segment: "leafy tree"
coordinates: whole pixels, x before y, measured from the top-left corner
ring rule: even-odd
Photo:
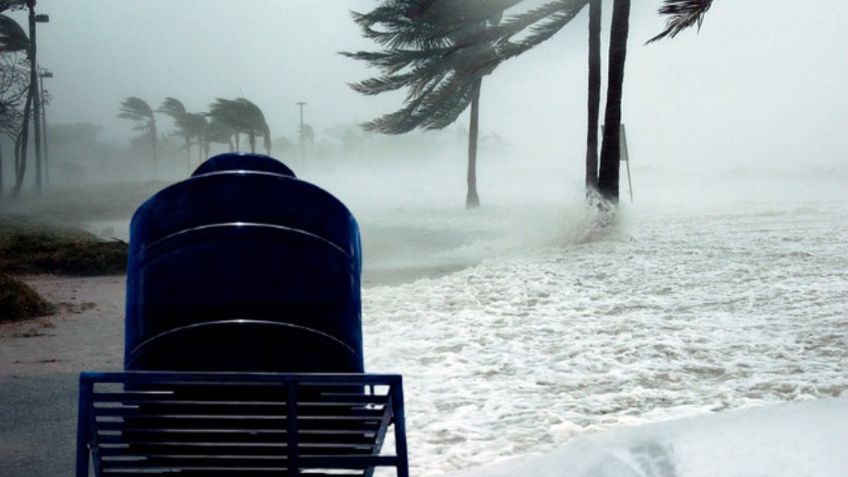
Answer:
[[[442,129],[455,121],[461,113],[471,106],[468,148],[467,194],[466,205],[470,209],[480,205],[476,185],[476,162],[479,115],[479,102],[482,78],[494,70],[492,61],[497,55],[494,42],[486,40],[500,21],[505,10],[517,4],[521,0],[468,0],[461,2],[442,0],[419,1],[409,0],[388,0],[367,14],[353,13],[354,21],[361,27],[364,36],[377,42],[384,50],[376,52],[342,52],[346,56],[366,62],[381,69],[382,75],[351,85],[354,90],[366,95],[374,95],[407,87],[405,106],[398,111],[365,123],[363,129],[387,134],[403,134],[415,129]]]
[[[156,169],[157,161],[157,144],[158,132],[155,119],[154,112],[147,102],[137,97],[131,96],[124,99],[121,105],[120,113],[118,115],[119,118],[128,119],[136,123],[133,129],[141,133],[140,138],[149,137],[151,147],[154,171]]]
[[[29,127],[33,104],[32,77],[29,57],[32,53],[29,39],[21,26],[8,16],[0,14],[0,55],[4,56],[3,71],[3,89],[0,93],[3,97],[0,106],[0,114],[3,120],[2,127],[4,133],[14,140],[14,160],[15,182],[12,193],[16,195],[20,193],[25,175]],[[0,11],[23,9],[27,5],[22,1],[5,0],[0,3]],[[18,59],[15,53],[19,52],[26,52],[28,56],[26,60]],[[0,173],[0,194],[2,194],[2,173]]]
[[[244,98],[239,98],[232,100],[217,98],[215,102],[210,105],[210,110],[208,114],[217,128],[224,126],[235,139],[235,148],[239,150],[240,134],[247,134],[252,153],[256,151],[256,136],[262,136],[266,153],[270,155],[271,149],[270,129],[260,108],[250,101]]]
[[[20,160],[19,153],[20,149],[18,139],[21,135],[23,122],[23,106],[28,96],[29,76],[26,61],[13,54],[0,54],[0,133],[9,137],[16,144],[14,158],[16,177],[19,169]],[[2,199],[4,186],[2,158],[2,151],[0,151],[0,199]]]

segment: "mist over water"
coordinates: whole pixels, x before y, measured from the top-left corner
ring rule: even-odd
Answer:
[[[501,222],[496,238],[463,236],[465,243],[434,256],[479,260],[475,265],[448,275],[403,284],[366,289],[363,294],[367,367],[377,370],[402,370],[406,380],[412,463],[416,473],[424,476],[481,465],[503,458],[550,450],[579,434],[697,414],[804,399],[840,396],[848,389],[848,316],[845,312],[845,291],[848,286],[848,206],[830,191],[794,191],[811,199],[802,201],[780,195],[781,182],[768,186],[776,195],[770,200],[745,200],[745,192],[708,201],[661,207],[624,204],[615,229],[584,239],[594,223],[579,202],[551,211],[549,224],[515,232],[525,215],[491,211]]]

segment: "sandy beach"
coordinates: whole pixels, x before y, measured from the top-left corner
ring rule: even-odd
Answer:
[[[87,277],[83,278],[41,275],[20,277],[49,301],[57,305],[59,311],[54,315],[0,326],[0,378],[14,378],[72,372],[77,372],[82,369],[119,369],[121,365],[123,341],[124,276]]]
[[[0,324],[0,379],[16,379],[60,373],[77,373],[83,370],[122,370],[125,285],[125,276],[77,277],[66,277],[47,275],[19,277],[48,301],[57,305],[58,310],[55,315],[14,323]],[[457,265],[376,269],[363,275],[363,287],[403,284],[421,278],[434,278],[462,268]]]

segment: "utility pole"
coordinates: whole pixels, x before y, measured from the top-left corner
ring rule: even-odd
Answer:
[[[48,148],[47,127],[46,112],[45,89],[44,91],[43,80],[45,78],[53,78],[53,73],[47,70],[43,70],[39,75],[40,81],[41,116],[43,127],[42,131],[43,133],[43,143],[44,147],[43,151],[44,157],[44,168],[46,185],[50,185]]]
[[[300,125],[299,134],[301,154],[301,159],[304,160],[305,158],[305,149],[304,132],[303,111],[303,107],[308,103],[300,101],[296,103],[300,110]]]
[[[36,193],[41,193],[42,187],[41,126],[41,104],[38,84],[37,61],[36,23],[44,23],[49,22],[49,15],[35,15],[35,8],[36,0],[27,0],[30,40],[30,46],[28,54],[30,63],[30,88],[32,92],[33,102],[34,138],[35,144],[36,166],[36,174],[35,183]]]

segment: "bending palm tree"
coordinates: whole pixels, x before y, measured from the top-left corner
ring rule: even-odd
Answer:
[[[190,135],[196,138],[198,153],[198,160],[200,164],[208,156],[209,150],[208,129],[209,125],[205,115],[202,113],[187,113],[186,122],[187,131],[188,131]]]
[[[466,208],[474,208],[480,205],[476,185],[476,163],[480,90],[483,77],[494,70],[493,60],[498,55],[493,41],[487,40],[500,21],[504,10],[518,4],[519,0],[501,0],[452,2],[435,0],[423,2],[419,0],[385,1],[368,14],[354,13],[354,20],[362,28],[364,36],[385,47],[384,51],[372,52],[341,53],[346,56],[367,62],[381,69],[383,75],[351,85],[354,90],[367,95],[374,95],[403,88],[408,88],[404,108],[363,124],[363,129],[388,134],[403,134],[415,129],[442,129],[452,123],[471,105],[469,135]]]
[[[235,135],[237,150],[239,146],[239,137],[243,133],[248,135],[251,152],[255,152],[257,135],[262,136],[266,153],[270,155],[271,151],[271,145],[270,130],[262,112],[255,104],[244,98],[239,98],[232,100],[218,98],[210,107],[209,115],[214,123],[225,126],[231,135]]]
[[[191,157],[190,148],[192,143],[192,139],[196,139],[198,150],[198,156],[202,162],[206,142],[205,138],[207,123],[206,119],[202,114],[188,113],[182,103],[178,100],[172,97],[168,97],[163,102],[157,111],[168,115],[174,119],[174,123],[177,128],[177,134],[183,137],[185,143],[187,166],[190,174],[191,170]]]
[[[192,134],[187,123],[187,113],[183,104],[175,98],[171,97],[167,97],[156,111],[165,114],[172,118],[177,129],[177,134],[183,137],[185,143],[187,166],[190,173],[191,170],[190,149]]]
[[[154,116],[154,112],[146,102],[140,98],[131,96],[126,98],[122,103],[118,118],[133,120],[136,124],[133,129],[142,133],[141,136],[149,136],[151,140],[153,165],[155,173],[157,162],[157,155],[156,153],[158,133]]]
[[[205,117],[207,120],[206,132],[205,136],[204,147],[208,157],[208,151],[212,143],[216,143],[227,144],[230,152],[236,151],[236,147],[233,141],[233,132],[231,127],[227,124],[218,116],[214,116],[210,113],[205,113]]]

